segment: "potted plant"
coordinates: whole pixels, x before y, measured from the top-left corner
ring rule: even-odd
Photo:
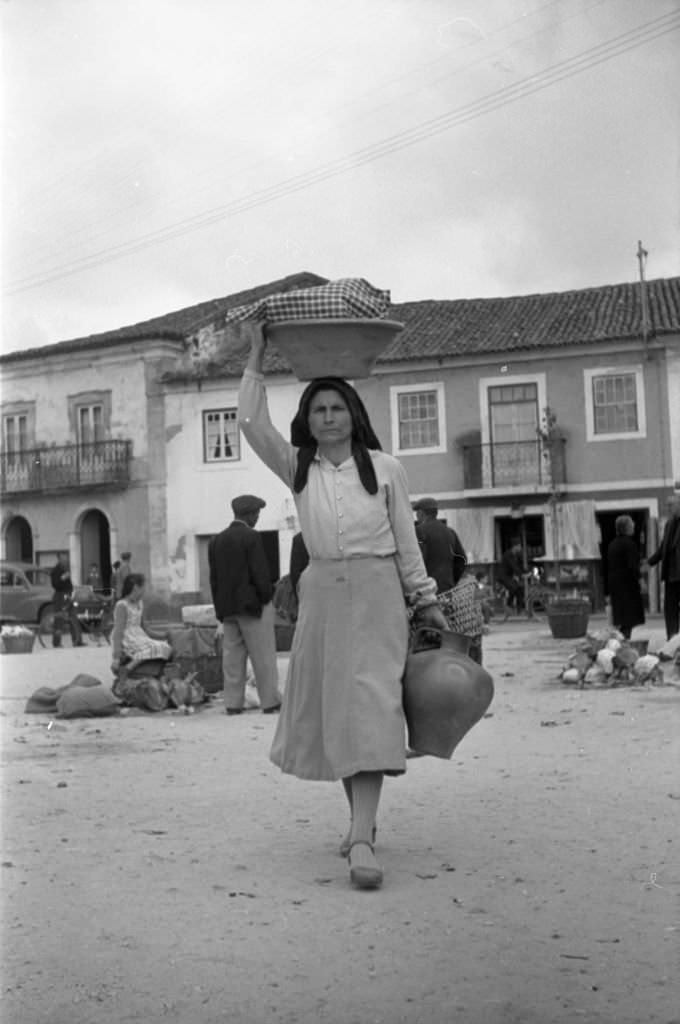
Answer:
[[[557,422],[557,415],[548,405],[543,411],[541,424],[537,431],[541,445],[541,453],[546,465],[546,474],[549,484],[549,506],[555,573],[555,596],[548,601],[546,611],[553,638],[572,638],[584,636],[587,630],[590,608],[588,599],[582,596],[566,596],[561,593],[561,557],[560,525],[558,513],[558,504],[562,496],[561,483],[565,474],[558,472],[563,456],[563,436]]]

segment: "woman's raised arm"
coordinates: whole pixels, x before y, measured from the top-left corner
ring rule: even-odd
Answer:
[[[248,327],[251,338],[251,348],[247,364],[242,378],[238,396],[239,424],[243,433],[252,449],[269,468],[280,477],[287,486],[291,486],[295,467],[295,450],[272,424],[267,403],[262,367],[266,343],[262,323],[248,323]]]

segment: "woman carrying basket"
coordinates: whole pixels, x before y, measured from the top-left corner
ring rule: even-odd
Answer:
[[[246,439],[265,464],[291,488],[310,562],[299,580],[300,605],[283,702],[270,757],[284,772],[309,780],[342,780],[350,807],[350,830],[340,849],[350,860],[350,879],[357,888],[378,888],[384,875],[374,856],[375,823],[384,774],[397,775],[405,772],[405,731],[401,682],[407,656],[408,628],[406,603],[414,609],[419,624],[445,630],[447,624],[437,604],[436,583],[426,575],[415,532],[404,470],[395,458],[382,452],[358,393],[345,381],[335,377],[312,380],[304,392],[292,424],[290,445],[270,422],[261,367],[266,343],[261,325],[254,324],[250,356],[239,393],[239,421]]]

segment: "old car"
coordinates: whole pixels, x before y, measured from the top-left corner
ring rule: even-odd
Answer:
[[[42,619],[52,611],[51,605],[53,593],[48,569],[34,565],[17,562],[1,561],[0,566],[0,621],[11,623],[16,622],[31,625],[39,625]]]
[[[0,565],[0,623],[19,623],[37,627],[40,642],[45,646],[51,646],[54,618],[53,593],[49,568],[25,563],[2,561]],[[79,620],[84,640],[89,636],[109,640],[113,625],[112,596],[111,591],[95,591],[90,585],[75,585],[71,597],[72,608]]]

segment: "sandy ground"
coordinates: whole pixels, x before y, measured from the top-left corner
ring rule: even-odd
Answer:
[[[59,686],[83,670],[109,682],[107,648],[1,656],[2,800],[2,1019],[5,1024],[218,1024],[289,1024],[318,1021],[333,1024],[546,1024],[579,1021],[619,1024],[668,1024],[680,1021],[677,986],[680,937],[678,686],[582,691],[566,688],[555,679],[574,642],[553,640],[545,627],[508,622],[485,639],[485,659],[495,678],[496,695],[488,716],[464,739],[450,762],[427,758],[411,761],[405,778],[386,781],[376,850],[386,872],[383,890],[367,893],[350,889],[346,862],[336,852],[347,822],[342,787],[285,778],[267,760],[275,719],[256,711],[227,719],[218,700],[192,716],[169,712],[61,722],[22,713],[26,696],[40,685]],[[658,620],[635,635],[661,634]]]

